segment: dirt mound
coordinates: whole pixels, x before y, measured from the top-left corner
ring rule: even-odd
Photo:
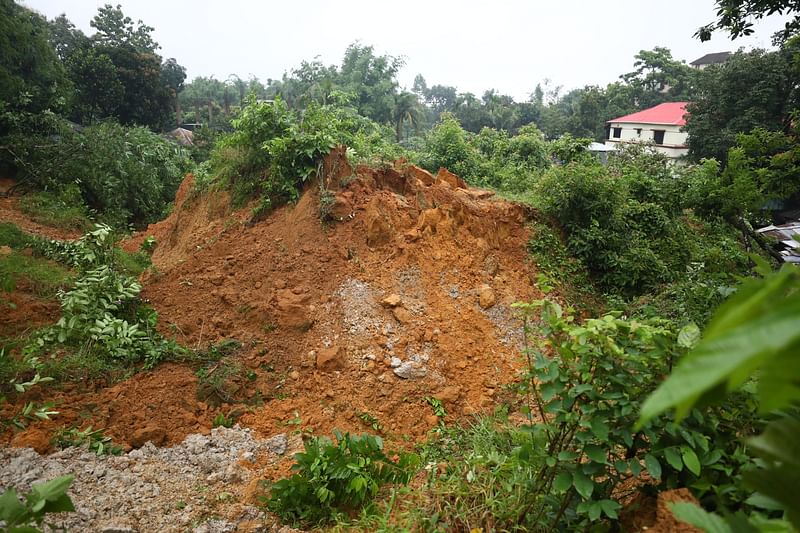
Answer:
[[[391,440],[423,437],[438,421],[426,399],[440,398],[450,419],[493,409],[504,393],[500,386],[514,379],[520,360],[521,327],[510,306],[514,302],[542,297],[534,282],[536,271],[527,260],[526,211],[520,206],[495,198],[491,192],[463,187],[462,180],[443,170],[435,176],[404,162],[385,168],[351,167],[341,150],[326,158],[324,170],[325,198],[333,222],[320,223],[320,188],[308,188],[296,204],[281,208],[259,223],[249,224],[249,209],[233,211],[226,193],[193,195],[191,175],[181,185],[172,214],[124,244],[133,251],[148,234],[157,237],[153,272],[145,275],[143,295],[158,312],[161,331],[193,349],[236,338],[243,346],[230,360],[240,369],[236,396],[247,399],[246,405],[208,405],[192,369],[168,364],[96,393],[65,392],[56,398],[61,416],[36,428],[46,433],[70,424],[101,426],[118,442],[135,445],[148,436],[159,444],[175,444],[191,433],[207,432],[215,414],[238,410],[238,421],[266,436],[288,431],[328,433],[335,428],[347,431],[380,431]],[[24,432],[14,439],[20,444],[37,438]]]
[[[287,423],[328,433],[332,428],[364,430],[364,419],[374,419],[386,432],[422,436],[437,422],[424,398],[442,398],[449,413],[463,415],[492,408],[503,384],[512,379],[517,364],[520,329],[509,306],[512,302],[540,296],[533,282],[535,272],[526,260],[525,214],[522,207],[493,198],[491,192],[462,188],[453,176],[421,181],[422,169],[401,164],[393,168],[351,167],[340,151],[326,160],[326,186],[335,194],[330,214],[338,221],[324,226],[320,221],[318,188],[307,189],[296,205],[282,208],[253,227],[243,223],[248,212],[227,214],[218,197],[179,201],[171,218],[145,231],[159,239],[154,261],[159,274],[146,279],[144,295],[159,312],[161,328],[188,346],[202,346],[232,337],[244,343],[240,359],[259,376],[273,374],[267,389],[260,391],[267,404],[244,415],[241,422],[268,435],[285,429]],[[179,196],[186,198],[187,179]]]

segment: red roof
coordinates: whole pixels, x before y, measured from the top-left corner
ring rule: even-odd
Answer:
[[[672,102],[660,104],[654,107],[608,121],[616,123],[633,123],[656,124],[685,126],[686,122],[685,118],[687,102]]]

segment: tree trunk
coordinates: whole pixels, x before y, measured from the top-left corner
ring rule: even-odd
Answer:
[[[731,222],[733,226],[740,230],[746,239],[750,238],[772,257],[782,264],[783,258],[780,253],[774,250],[763,236],[753,230],[749,223],[740,217],[736,217]]]
[[[176,127],[180,127],[182,122],[181,109],[180,101],[178,97],[176,96],[175,108],[176,114]]]

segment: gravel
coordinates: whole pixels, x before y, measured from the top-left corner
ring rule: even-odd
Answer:
[[[284,434],[267,439],[256,439],[250,430],[237,427],[231,428],[214,428],[209,435],[190,435],[179,445],[169,448],[158,448],[149,443],[122,456],[98,456],[84,448],[69,448],[44,457],[30,448],[0,448],[0,492],[14,486],[18,492],[27,492],[33,483],[47,481],[65,474],[74,474],[75,479],[69,491],[77,512],[50,516],[56,524],[66,527],[71,531],[132,532],[216,532],[244,530],[251,531],[267,530],[258,526],[245,528],[245,524],[263,524],[265,516],[257,507],[243,503],[246,487],[257,475],[257,471],[247,467],[257,460],[276,461],[286,452],[290,442]]]

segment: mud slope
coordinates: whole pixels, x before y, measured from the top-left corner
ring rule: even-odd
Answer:
[[[159,312],[161,328],[193,348],[232,337],[244,343],[243,360],[250,369],[273,374],[262,394],[269,401],[242,417],[242,422],[270,436],[290,422],[324,432],[334,429],[363,429],[360,414],[369,413],[389,432],[421,436],[437,421],[424,400],[428,395],[442,399],[449,413],[467,414],[491,408],[502,384],[511,380],[518,360],[519,327],[509,306],[515,301],[539,297],[525,253],[526,233],[523,208],[494,198],[489,192],[457,187],[464,183],[445,171],[436,180],[416,167],[400,165],[378,170],[362,167],[352,170],[341,154],[333,154],[326,162],[327,187],[336,190],[333,211],[339,223],[320,224],[318,189],[307,190],[296,205],[283,208],[250,227],[244,223],[248,212],[227,215],[217,196],[208,200],[186,200],[188,182],[183,185],[174,215],[139,236],[154,234],[159,243],[153,259],[159,273],[145,280],[144,295]]]

